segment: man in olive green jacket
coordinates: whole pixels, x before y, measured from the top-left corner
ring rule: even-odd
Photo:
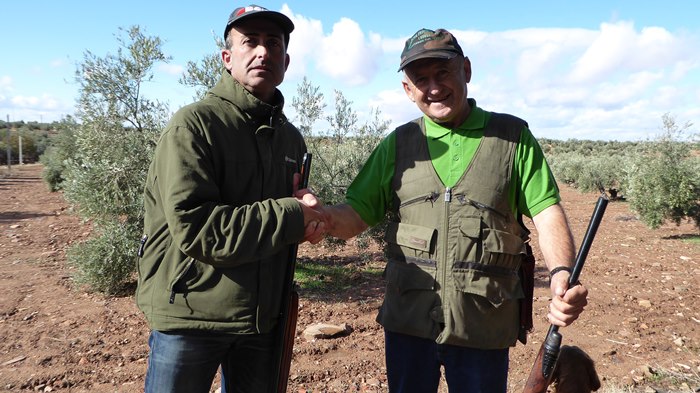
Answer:
[[[299,168],[306,147],[300,132],[289,123],[282,111],[284,100],[278,88],[290,61],[286,50],[293,24],[285,15],[255,6],[234,9],[225,27],[226,48],[221,51],[225,69],[217,85],[200,101],[180,109],[166,127],[158,143],[145,188],[145,230],[138,266],[137,303],[151,325],[149,364],[145,384],[146,392],[208,392],[220,364],[228,392],[265,392],[271,379],[274,336],[271,332],[279,320],[283,283],[292,245],[305,240],[318,242],[322,225],[315,225],[321,217],[317,200],[304,190],[297,190]]]

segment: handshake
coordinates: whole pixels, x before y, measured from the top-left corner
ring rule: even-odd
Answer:
[[[294,196],[300,205],[303,211],[305,228],[303,242],[307,241],[315,245],[327,236],[331,236],[347,240],[357,235],[366,229],[368,226],[349,204],[325,205],[318,199],[311,188],[298,189],[300,178],[300,174],[295,174],[294,183]]]

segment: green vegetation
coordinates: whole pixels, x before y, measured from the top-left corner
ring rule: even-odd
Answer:
[[[368,122],[358,125],[358,116],[352,107],[352,102],[346,99],[341,91],[335,90],[334,111],[330,114],[325,113],[326,104],[318,86],[313,86],[305,77],[297,88],[297,96],[293,98],[292,105],[298,114],[295,123],[305,137],[309,152],[313,154],[314,159],[310,175],[310,185],[325,204],[344,203],[346,190],[374,149],[388,130],[389,122],[382,119],[381,112],[377,109],[371,111]],[[361,234],[361,238],[372,238],[381,242],[384,226],[378,225]],[[323,119],[330,125],[321,130],[314,128],[314,123]],[[329,238],[324,241],[330,245],[342,245],[345,241]]]
[[[159,38],[146,36],[139,27],[133,27],[117,37],[119,48],[117,53],[100,57],[87,50],[74,75],[79,86],[78,113],[79,124],[74,125],[72,143],[66,143],[70,152],[56,144],[60,158],[50,163],[50,171],[60,171],[60,175],[52,174],[51,178],[59,177],[66,199],[75,206],[79,214],[93,224],[94,234],[90,240],[73,246],[68,254],[69,262],[77,268],[77,280],[97,290],[108,293],[117,293],[133,279],[136,246],[142,233],[143,219],[143,194],[144,182],[158,136],[167,119],[168,109],[165,105],[142,96],[143,86],[154,77],[152,71],[156,63],[168,61],[161,49],[162,43]]]
[[[632,209],[638,212],[646,224],[652,228],[657,228],[667,220],[678,224],[685,219],[695,220],[696,227],[700,228],[700,168],[700,158],[693,146],[682,139],[684,132],[692,126],[688,123],[680,127],[672,116],[667,115],[663,116],[663,133],[654,145],[644,145],[632,163],[628,178],[628,185]]]
[[[8,122],[0,120],[0,165],[6,165],[8,158],[7,152],[8,144],[8,128],[9,130],[9,141],[11,165],[15,165],[20,163],[20,151],[22,164],[35,163],[45,151],[49,143],[49,141],[55,133],[57,123],[45,123],[17,121],[13,122]]]
[[[327,260],[317,260],[305,258],[299,260],[295,272],[295,280],[302,290],[312,293],[324,294],[348,289],[364,276],[370,275],[378,278],[382,273],[381,269],[365,267],[360,264],[335,264]]]
[[[56,132],[44,154],[40,156],[40,161],[44,166],[42,174],[43,179],[51,191],[56,191],[62,189],[66,171],[67,171],[66,162],[77,154],[77,149],[75,137],[75,131],[78,127],[76,120],[69,115],[56,124]]]
[[[680,126],[671,115],[665,114],[662,118],[663,126],[661,135],[653,141],[636,142],[566,141],[562,142],[545,139],[540,141],[550,164],[558,180],[586,192],[597,190],[605,191],[614,199],[625,199],[629,201],[631,209],[639,214],[641,220],[651,228],[657,228],[665,222],[680,224],[683,220],[691,220],[700,228],[700,148],[696,134],[691,133],[692,124],[688,123]]]
[[[68,260],[77,268],[76,280],[100,292],[118,293],[133,283],[135,250],[142,232],[143,206],[143,185],[158,136],[169,116],[168,106],[142,96],[143,86],[152,79],[154,65],[170,60],[162,51],[160,38],[146,35],[137,25],[128,30],[120,30],[118,53],[99,56],[87,50],[76,71],[76,80],[80,89],[77,115],[49,125],[19,122],[8,124],[0,121],[0,128],[27,129],[23,135],[36,134],[34,145],[45,167],[44,179],[52,190],[63,189],[67,199],[84,219],[92,224],[95,233],[89,241],[71,247]],[[654,228],[668,221],[677,223],[693,219],[700,229],[700,150],[697,134],[691,135],[691,124],[678,125],[669,114],[663,116],[662,134],[657,140],[640,142],[564,141],[541,139],[540,143],[558,180],[584,191],[603,190],[615,199],[627,200],[643,221]],[[290,102],[298,115],[292,121],[305,136],[309,151],[314,154],[310,185],[326,204],[343,203],[345,191],[375,147],[387,133],[389,124],[377,109],[371,112],[366,123],[361,123],[352,103],[339,90],[334,92],[332,110],[326,111],[327,103],[319,88],[304,78]],[[346,287],[356,267],[307,262],[299,264],[298,281],[306,288],[323,290],[329,286]],[[221,69],[218,59],[218,48],[222,43],[217,40],[217,54],[207,56],[199,62],[190,62],[180,82],[195,89],[198,98],[218,80]],[[362,235],[357,244],[381,239],[384,227],[379,225]]]
[[[696,235],[694,236],[688,237],[683,239],[683,241],[688,243],[690,244],[694,244],[700,246],[700,235]]]

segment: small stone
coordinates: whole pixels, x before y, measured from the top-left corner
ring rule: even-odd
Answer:
[[[646,365],[644,365],[639,368],[639,369],[641,372],[645,377],[652,377],[654,374],[653,370],[650,366]]]
[[[319,323],[308,326],[303,332],[303,337],[310,341],[314,339],[323,338],[329,338],[343,334],[349,333],[351,329],[347,324],[338,325],[323,323]]]
[[[375,387],[379,387],[380,385],[380,381],[376,378],[371,378],[366,381],[366,383],[367,385]]]

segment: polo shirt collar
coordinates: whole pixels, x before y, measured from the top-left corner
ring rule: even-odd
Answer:
[[[486,117],[485,111],[477,106],[475,99],[469,98],[468,100],[471,107],[471,112],[465,121],[456,129],[452,129],[444,127],[436,123],[424,115],[426,134],[429,137],[433,139],[439,139],[447,135],[453,131],[460,131],[465,132],[469,131],[480,130],[485,127]]]

